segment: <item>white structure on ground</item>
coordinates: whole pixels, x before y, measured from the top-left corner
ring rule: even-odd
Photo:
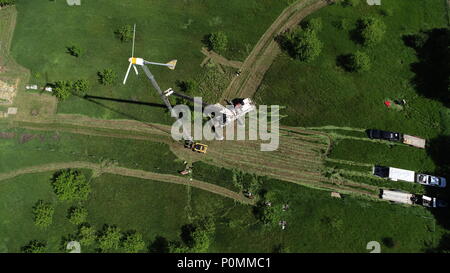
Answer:
[[[81,5],[81,0],[66,0],[67,4],[70,6],[76,6],[74,5],[79,6]]]

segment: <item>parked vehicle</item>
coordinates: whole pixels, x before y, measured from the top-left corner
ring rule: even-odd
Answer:
[[[391,167],[377,166],[377,165],[373,167],[373,174],[377,176],[382,178],[386,178],[393,181],[402,181],[422,184],[423,185],[443,188],[446,187],[446,178],[434,176],[426,174],[418,174],[413,171],[396,168]]]
[[[378,139],[391,141],[396,142],[401,142],[408,145],[415,147],[421,148],[425,148],[426,144],[426,140],[418,137],[407,135],[400,133],[388,131],[379,130],[375,129],[368,129],[366,132],[369,138],[374,139]]]
[[[382,189],[380,195],[381,199],[387,200],[392,202],[406,204],[415,205],[419,205],[432,208],[447,207],[447,203],[445,201],[436,199],[437,198],[421,195],[413,194],[396,190],[386,190]]]

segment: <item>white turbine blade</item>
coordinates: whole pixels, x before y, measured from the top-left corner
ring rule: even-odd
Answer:
[[[136,75],[138,75],[138,70],[134,64],[133,67],[135,71]]]
[[[127,79],[132,65],[131,61],[130,64],[127,70],[123,83],[125,85]]]
[[[135,38],[136,28],[136,24],[134,24],[133,37],[132,51],[132,55],[130,56],[134,57],[135,43]]]

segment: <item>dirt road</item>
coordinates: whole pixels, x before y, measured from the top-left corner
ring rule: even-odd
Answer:
[[[105,173],[138,178],[157,181],[177,184],[194,187],[226,197],[231,198],[242,203],[249,204],[253,204],[252,200],[244,197],[243,195],[219,186],[194,179],[190,180],[186,177],[157,173],[134,169],[112,166],[105,167],[100,164],[78,161],[74,162],[55,163],[35,166],[20,169],[7,173],[0,173],[0,181],[13,178],[17,176],[32,173],[36,173],[52,171],[69,168],[74,168],[91,169],[98,175]]]
[[[244,62],[241,68],[241,75],[233,79],[221,97],[221,101],[238,97],[252,97],[259,86],[266,72],[270,67],[276,57],[281,52],[277,43],[274,39],[277,35],[291,28],[300,22],[303,18],[334,1],[320,0],[301,0],[287,7],[267,30],[260,39]]]

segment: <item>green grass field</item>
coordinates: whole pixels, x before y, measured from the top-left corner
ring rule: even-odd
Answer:
[[[150,67],[163,90],[170,87],[177,88],[175,81],[201,78],[208,73],[208,68],[201,68],[200,64],[205,56],[200,51],[203,37],[211,32],[222,30],[228,36],[229,44],[225,57],[243,61],[260,37],[287,4],[288,0],[248,0],[244,1],[234,0],[224,2],[219,0],[199,1],[158,0],[154,1],[136,0],[132,1],[108,0],[87,1],[76,7],[69,7],[65,1],[55,1],[41,0],[33,1],[17,0],[18,19],[12,46],[12,53],[17,62],[31,70],[32,82],[44,83],[65,80],[88,79],[92,87],[88,95],[97,97],[89,100],[73,97],[58,105],[58,113],[75,113],[104,118],[129,118],[167,124],[171,120],[155,90],[150,85],[142,70],[138,78],[132,73],[125,87],[121,83],[126,71],[131,53],[131,43],[122,43],[114,36],[114,31],[125,24],[137,24],[136,45],[136,56],[155,62],[167,62],[173,59],[178,59],[177,69],[173,71],[157,66]],[[119,79],[114,86],[101,86],[97,81],[97,72],[106,68],[112,68],[118,75]],[[66,47],[75,44],[84,49],[85,53],[78,59],[66,53]],[[141,103],[152,103],[157,105],[146,105]]]
[[[382,252],[419,252],[434,246],[438,241],[440,230],[435,230],[434,221],[426,210],[418,207],[403,207],[386,203],[354,198],[348,196],[341,200],[330,198],[328,193],[274,180],[264,183],[264,188],[276,192],[278,198],[273,204],[289,203],[290,207],[285,219],[288,223],[287,230],[281,230],[278,226],[270,227],[262,226],[254,217],[250,207],[236,204],[231,200],[199,190],[171,184],[109,175],[103,175],[91,180],[93,190],[89,200],[84,203],[89,212],[87,221],[99,231],[104,224],[115,224],[124,231],[135,230],[143,234],[146,244],[150,246],[157,236],[170,240],[178,239],[181,226],[201,216],[213,216],[216,224],[216,232],[209,252],[271,252],[279,245],[289,252],[366,252],[366,244],[373,240],[381,242],[386,238],[391,238],[395,242],[393,247],[382,246]],[[29,241],[34,239],[47,241],[49,252],[61,252],[62,238],[74,233],[77,229],[66,218],[68,208],[74,204],[57,201],[50,186],[51,173],[44,173],[37,175],[26,175],[0,182],[1,217],[0,234],[0,251],[5,252],[16,252]],[[40,230],[33,224],[31,208],[38,199],[52,202],[55,206],[55,215],[52,224],[45,230]],[[85,252],[96,251],[94,247],[81,249]]]
[[[427,98],[418,91],[411,82],[415,75],[411,66],[418,61],[415,51],[404,43],[403,36],[421,31],[448,27],[448,21],[446,1],[436,0],[383,0],[381,6],[369,6],[362,1],[355,7],[345,7],[336,4],[320,10],[307,18],[321,18],[323,26],[318,35],[324,45],[321,55],[310,63],[306,64],[290,58],[284,53],[279,56],[270,68],[256,94],[256,101],[262,104],[278,104],[286,107],[281,113],[288,116],[280,120],[283,124],[295,126],[311,127],[331,134],[334,140],[330,156],[331,160],[327,161],[326,167],[333,168],[344,178],[363,183],[427,194],[448,200],[448,191],[431,189],[399,182],[390,182],[372,178],[368,165],[378,164],[439,175],[448,176],[448,161],[442,158],[449,145],[445,140],[450,133],[450,110],[437,100]],[[364,48],[353,41],[351,35],[359,18],[370,15],[378,17],[386,24],[387,30],[381,42],[369,48]],[[426,150],[383,142],[362,141],[366,137],[362,129],[372,128],[395,131],[427,138],[428,146]],[[337,65],[338,56],[364,50],[371,58],[371,68],[369,72],[353,73],[347,72]],[[448,229],[448,208],[440,211],[432,211],[440,226]],[[388,109],[383,102],[388,99],[392,100],[405,99],[407,103],[402,110]],[[338,160],[343,160],[351,163],[343,163]]]
[[[115,162],[120,166],[135,169],[140,169],[154,172],[175,174],[180,170],[184,168],[182,161],[176,158],[166,144],[140,140],[133,140],[105,137],[89,136],[67,133],[54,132],[34,131],[19,129],[8,129],[1,132],[11,132],[16,134],[14,138],[8,139],[0,139],[0,148],[2,152],[0,154],[0,172],[9,172],[20,168],[51,163],[77,161],[86,161],[95,163],[110,162]]]
[[[426,137],[434,137],[438,135],[442,127],[447,126],[441,116],[448,111],[438,102],[419,96],[410,83],[413,73],[410,69],[410,65],[417,61],[414,50],[404,45],[402,35],[416,33],[421,30],[447,26],[445,1],[437,0],[385,0],[380,7],[366,5],[363,1],[356,7],[329,6],[313,14],[308,18],[321,18],[324,25],[318,36],[324,45],[321,55],[311,63],[305,64],[292,59],[284,54],[280,55],[266,75],[256,95],[258,103],[286,105],[287,108],[280,113],[289,115],[281,121],[285,124],[297,126],[322,126],[329,125],[362,128],[374,128],[399,131]],[[387,31],[381,43],[369,49],[364,49],[350,39],[350,31],[355,28],[356,19],[368,15],[380,16],[387,26]],[[336,65],[336,59],[339,55],[352,53],[360,48],[369,54],[372,61],[372,69],[366,73],[348,73]],[[403,111],[388,110],[382,102],[386,99],[406,99],[407,105]],[[392,16],[381,16],[380,9],[392,10]]]
[[[402,35],[447,25],[445,2],[440,0],[383,0],[382,8],[368,6],[362,1],[356,8],[335,5],[321,9],[309,18],[322,18],[323,28],[319,35],[324,44],[323,52],[313,63],[303,64],[291,59],[284,54],[279,56],[268,72],[256,95],[257,103],[284,105],[282,124],[309,127],[330,133],[333,145],[325,167],[341,170],[344,178],[357,182],[420,193],[427,192],[421,185],[385,181],[370,177],[371,165],[378,164],[432,173],[443,169],[438,159],[427,150],[379,142],[364,141],[365,133],[359,129],[374,128],[399,131],[432,139],[441,134],[450,134],[450,111],[439,102],[419,96],[409,81],[414,76],[409,66],[417,60],[414,51],[403,44]],[[178,0],[132,1],[106,0],[86,1],[79,7],[70,7],[63,1],[17,0],[18,19],[12,46],[12,55],[19,64],[31,70],[31,82],[42,84],[59,80],[88,79],[92,87],[88,99],[74,97],[58,104],[58,113],[73,113],[108,119],[119,118],[168,123],[170,118],[142,72],[137,79],[132,73],[126,87],[120,83],[127,67],[131,43],[121,43],[114,35],[114,30],[125,24],[137,23],[136,54],[152,61],[168,61],[175,58],[180,62],[175,71],[157,67],[151,68],[163,89],[174,87],[177,80],[211,78],[215,85],[205,97],[216,98],[218,86],[227,81],[227,74],[220,75],[214,68],[201,68],[200,63],[204,57],[200,51],[204,35],[217,30],[225,31],[229,39],[229,47],[223,56],[235,60],[244,60],[255,43],[290,0],[207,0]],[[217,228],[208,252],[272,252],[280,246],[287,252],[368,252],[365,245],[372,240],[382,243],[382,252],[423,252],[436,248],[446,231],[435,212],[416,206],[410,207],[345,195],[343,199],[330,198],[330,193],[282,181],[264,178],[263,188],[276,194],[275,205],[289,203],[290,209],[282,215],[288,224],[285,231],[276,225],[269,227],[261,225],[253,214],[253,208],[205,191],[180,185],[107,174],[92,178],[91,170],[82,170],[90,179],[93,188],[89,200],[84,203],[89,212],[88,222],[99,230],[106,224],[116,225],[124,231],[135,230],[143,234],[146,245],[150,246],[159,237],[169,240],[179,240],[182,226],[205,216],[212,216]],[[84,161],[96,163],[115,162],[120,166],[174,175],[185,166],[169,149],[168,145],[149,141],[91,136],[59,132],[12,129],[2,122],[2,133],[16,133],[12,139],[0,137],[0,174],[31,166],[59,162]],[[61,252],[62,240],[77,230],[67,219],[67,210],[75,204],[57,201],[50,184],[51,172],[28,174],[0,181],[0,252],[17,252],[31,240],[46,240],[49,252]],[[367,51],[372,61],[372,71],[353,75],[336,66],[336,56],[353,52],[361,47],[350,40],[350,33],[359,17],[366,15],[380,15],[381,8],[392,11],[392,15],[382,17],[388,30],[382,43]],[[193,172],[193,178],[238,191],[232,183],[231,170],[196,161]],[[56,208],[53,223],[47,230],[39,230],[33,223],[31,208],[40,199],[52,202]],[[113,68],[119,75],[117,84],[110,87],[101,86],[97,81],[96,72],[105,68]],[[403,111],[388,110],[382,103],[388,99],[407,99],[407,105]],[[75,58],[66,53],[66,47],[74,43],[86,50],[81,57]],[[96,252],[95,245],[82,252]]]

